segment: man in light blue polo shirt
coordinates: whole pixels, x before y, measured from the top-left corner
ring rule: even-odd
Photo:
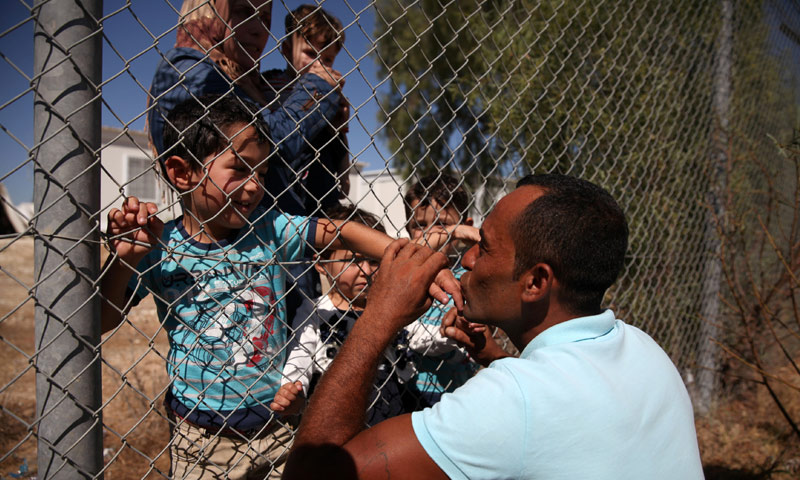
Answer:
[[[503,198],[482,225],[480,243],[467,252],[461,264],[469,271],[461,278],[464,299],[463,318],[451,312],[443,323],[444,333],[462,343],[478,361],[488,366],[432,408],[388,420],[362,431],[364,407],[380,353],[398,330],[418,316],[431,304],[425,288],[446,264],[443,255],[398,240],[387,249],[365,311],[317,388],[298,432],[283,478],[418,478],[655,479],[703,479],[690,399],[674,365],[650,337],[600,307],[603,296],[622,270],[628,232],[624,214],[608,192],[588,182],[561,175],[525,176],[515,191]],[[483,324],[500,327],[523,354],[512,359],[492,340]]]

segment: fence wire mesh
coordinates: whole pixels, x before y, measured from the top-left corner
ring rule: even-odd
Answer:
[[[139,1],[23,0],[9,6],[0,26],[2,171],[0,355],[0,477],[124,478],[170,477],[171,455],[182,457],[172,476],[216,473],[221,476],[256,468],[274,475],[289,446],[296,417],[271,415],[270,404],[280,384],[302,379],[307,392],[332,358],[365,301],[361,294],[376,266],[369,259],[327,246],[337,235],[325,236],[327,224],[347,220],[385,229],[390,236],[409,236],[447,245],[457,271],[467,244],[452,231],[436,237],[437,228],[473,219],[476,226],[521,176],[533,172],[563,172],[597,182],[621,202],[632,230],[625,272],[606,298],[619,317],[648,331],[672,357],[698,402],[706,403],[717,387],[718,355],[711,342],[723,325],[715,218],[724,217],[731,181],[761,190],[755,166],[737,160],[751,155],[777,173],[784,167],[777,145],[787,143],[799,117],[800,4],[790,1],[646,1],[324,0],[281,27],[300,2],[249,0],[155,0]],[[441,311],[433,311],[398,338],[379,368],[370,421],[419,408],[459,384],[476,369],[465,355],[435,334]],[[171,236],[158,238],[161,222],[151,219],[133,244],[119,242],[134,226],[118,210],[130,196],[151,204]],[[201,103],[201,114],[166,117],[181,101]],[[758,193],[736,200],[739,208],[761,208]],[[126,263],[138,263],[148,243],[156,244],[135,273]],[[368,214],[335,207],[350,204]]]

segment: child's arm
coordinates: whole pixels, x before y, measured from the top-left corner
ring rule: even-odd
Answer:
[[[442,227],[433,227],[424,234],[424,243],[434,250],[438,250],[448,243],[459,241],[469,245],[480,242],[480,230],[470,225],[459,224]]]
[[[356,222],[319,218],[314,246],[319,249],[331,248],[336,249],[348,249],[370,258],[381,258],[387,246],[394,240],[390,237],[381,232]],[[429,287],[429,294],[442,303],[446,303],[450,300],[447,294],[451,295],[455,304],[460,312],[463,307],[463,298],[461,292],[460,284],[449,269],[443,269],[437,275],[433,284]]]
[[[101,316],[101,329],[104,333],[118,326],[122,320],[127,301],[126,294],[127,286],[136,266],[153,247],[163,231],[164,223],[154,215],[159,210],[154,203],[140,203],[136,197],[130,197],[122,204],[122,210],[114,208],[109,212],[107,232],[112,253],[105,266],[101,283],[101,293],[103,297]]]
[[[276,412],[279,412],[285,415],[297,415],[302,411],[306,403],[301,381],[283,384],[278,391],[270,405],[270,409]]]

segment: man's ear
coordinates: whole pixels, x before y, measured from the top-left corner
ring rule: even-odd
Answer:
[[[462,222],[464,225],[473,226],[474,222],[472,217],[468,217]]]
[[[538,263],[529,270],[523,273],[520,280],[523,281],[522,298],[523,302],[536,302],[546,298],[550,295],[555,279],[552,269],[547,263]]]
[[[177,155],[169,156],[164,162],[164,165],[167,176],[173,186],[175,186],[178,191],[183,192],[191,189],[194,185],[192,178],[192,172],[191,167],[187,160]]]

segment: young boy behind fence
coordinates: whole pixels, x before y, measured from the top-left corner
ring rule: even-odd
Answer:
[[[179,104],[170,113],[165,139],[169,148],[164,164],[164,174],[180,196],[184,215],[164,225],[156,216],[157,206],[130,198],[109,213],[108,240],[113,253],[104,269],[101,286],[103,297],[102,325],[104,333],[120,325],[129,309],[151,292],[170,342],[166,368],[171,381],[165,400],[169,415],[174,421],[174,437],[170,445],[172,477],[179,478],[243,478],[249,475],[278,478],[293,436],[291,428],[278,419],[268,407],[280,385],[288,338],[284,303],[285,277],[283,264],[315,252],[305,246],[340,248],[345,244],[362,254],[376,259],[393,239],[360,223],[286,215],[260,205],[271,146],[266,125],[260,116],[253,118],[254,107],[232,97],[205,96]]]
[[[459,279],[466,270],[460,265],[460,253],[465,252],[468,246],[480,240],[479,233],[468,214],[470,199],[463,187],[455,178],[445,174],[434,174],[422,178],[409,189],[404,198],[408,221],[406,227],[412,239],[426,238],[430,246],[435,249],[443,248],[444,253],[450,258],[454,276]],[[466,382],[477,370],[477,365],[469,357],[464,349],[459,347],[453,340],[442,336],[439,330],[443,317],[453,306],[452,302],[445,304],[436,301],[426,313],[407,327],[410,348],[415,354],[413,358],[417,373],[411,385],[417,404],[410,407],[412,411],[435,404],[444,392],[451,392]]]
[[[286,37],[281,46],[281,51],[287,62],[285,70],[272,69],[261,74],[278,96],[280,104],[291,95],[298,79],[314,64],[318,62],[339,79],[342,75],[333,68],[334,60],[344,46],[345,34],[341,21],[319,6],[303,4],[285,16]],[[316,157],[300,164],[308,165],[307,170],[298,173],[298,180],[303,186],[302,190],[306,214],[314,214],[326,208],[335,206],[349,191],[349,179],[346,173],[350,165],[346,133],[350,107],[343,96],[339,113],[327,127],[298,155]],[[344,79],[340,79],[339,90],[344,83]]]
[[[312,301],[305,301],[297,311],[297,316],[294,322],[296,334],[290,345],[287,361],[283,371],[286,382],[277,394],[271,408],[286,414],[296,414],[300,412],[318,379],[327,369],[366,305],[371,278],[378,268],[377,260],[355,255],[350,249],[336,249],[323,252],[315,266],[321,275],[326,276],[331,285],[329,292]],[[403,386],[412,376],[414,372],[404,335],[400,335],[386,351],[376,373],[375,386],[366,415],[366,424],[370,426],[404,412],[403,399]],[[371,214],[351,206],[339,206],[325,211],[331,219],[348,220],[361,223],[384,232],[379,219]]]

